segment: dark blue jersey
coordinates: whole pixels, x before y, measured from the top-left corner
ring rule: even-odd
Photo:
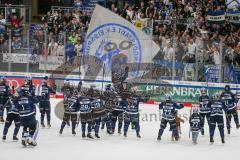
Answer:
[[[80,113],[85,114],[83,113],[88,113],[92,112],[92,107],[93,109],[92,104],[91,100],[92,102],[91,98],[87,97],[80,97],[79,100],[79,105]]]
[[[94,98],[94,100],[93,98],[91,103],[92,105],[92,109],[95,111],[100,111],[105,110],[104,103],[102,99],[100,98]]]
[[[210,116],[223,116],[223,111],[227,109],[227,108],[224,103],[220,100],[211,100],[209,104],[210,108],[211,108],[211,112]]]
[[[227,108],[227,111],[232,110],[236,108],[236,100],[234,94],[231,92],[223,92],[221,95],[221,100]]]
[[[17,98],[11,98],[9,102],[9,107],[7,109],[7,113],[10,114],[15,114],[19,115],[19,99]]]
[[[200,96],[199,99],[199,109],[200,113],[210,113],[211,110],[208,104],[210,100],[209,96],[205,95],[204,96]]]
[[[124,113],[129,114],[139,114],[139,106],[140,102],[144,102],[143,101],[140,97],[136,96],[135,96],[128,98],[128,105],[126,109],[126,112]]]
[[[103,98],[105,102],[105,106],[106,110],[110,112],[113,111],[116,106],[116,92],[115,92],[111,90],[106,90],[105,92],[104,90]]]
[[[163,118],[167,120],[175,120],[175,113],[176,109],[182,109],[183,107],[183,105],[178,105],[175,103],[170,101],[168,102],[163,102],[159,104],[159,109],[162,110],[163,110],[162,117]]]
[[[56,92],[50,87],[46,85],[42,85],[41,90],[41,96],[40,94],[41,100],[45,101],[49,101],[50,97],[51,92],[52,93],[55,94]]]
[[[4,100],[8,99],[11,94],[11,92],[9,86],[5,84],[0,84],[0,100]]]
[[[116,108],[113,110],[119,111],[123,111],[121,112],[125,111],[128,105],[127,101],[126,100],[122,100],[124,99],[120,96],[117,96],[116,99],[117,100],[116,104]]]
[[[19,98],[19,103],[18,101],[19,105],[18,108],[20,116],[21,117],[25,117],[30,116],[35,114],[36,112],[35,103],[36,105],[37,101],[34,97],[31,96],[27,97],[23,96]]]
[[[191,130],[193,132],[198,132],[201,128],[202,124],[201,126],[201,116],[198,114],[192,114],[190,117],[189,121]]]
[[[68,104],[66,108],[65,107],[65,112],[68,112],[73,114],[74,113],[80,112],[79,111],[79,103],[78,96],[74,95],[72,96],[68,98],[67,97],[67,102]]]

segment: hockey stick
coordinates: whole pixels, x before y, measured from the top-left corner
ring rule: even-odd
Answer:
[[[3,104],[3,109],[7,106],[10,100],[10,98],[8,98],[8,99],[4,105]]]
[[[192,106],[191,106],[189,119],[189,121],[192,114]],[[189,138],[191,138],[191,127],[190,125],[189,132]]]
[[[103,85],[105,77],[105,63],[103,63],[103,69],[102,82],[102,86],[101,90],[103,91]]]

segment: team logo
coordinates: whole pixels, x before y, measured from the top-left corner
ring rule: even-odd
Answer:
[[[7,83],[10,87],[14,86],[16,90],[17,89],[20,87],[18,80],[12,79],[7,79]]]
[[[98,26],[92,32],[90,32],[86,38],[84,45],[84,54],[87,55],[94,55],[103,62],[105,63],[105,72],[106,74],[110,73],[113,68],[113,66],[118,66],[125,63],[136,63],[140,64],[140,63],[142,59],[142,48],[139,40],[135,32],[129,28],[123,25],[115,23],[109,23]],[[135,72],[131,74],[134,74],[131,76],[136,76],[138,75],[138,71]],[[118,56],[117,62],[113,60],[113,56],[114,57]]]

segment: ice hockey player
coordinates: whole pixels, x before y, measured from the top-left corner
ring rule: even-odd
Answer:
[[[99,134],[99,130],[101,121],[101,119],[106,113],[105,109],[104,102],[102,99],[102,95],[101,95],[100,91],[99,91],[95,89],[93,93],[91,93],[93,94],[88,96],[92,97],[92,117],[95,124],[94,129],[95,133],[95,137],[98,138],[100,138]]]
[[[91,136],[92,126],[92,120],[93,122],[92,115],[92,98],[87,96],[87,93],[82,92],[79,98],[79,103],[80,117],[82,133],[82,138],[85,138],[86,136],[85,131],[86,133],[86,124],[87,126],[87,130],[88,132],[87,137],[91,139],[94,139],[92,135]]]
[[[111,119],[112,113],[115,107],[116,107],[115,102],[116,104],[116,97],[117,93],[111,89],[112,88],[107,87],[103,94],[103,99],[105,102],[105,109],[106,113],[107,114],[103,115],[102,119],[103,123],[107,124],[106,125],[107,131],[108,134],[112,134],[112,123]]]
[[[0,80],[0,123],[4,123],[4,111],[6,107],[7,103],[8,104],[10,96],[11,96],[11,92],[9,87],[6,83],[6,81],[5,77],[1,77]]]
[[[74,90],[72,95],[71,96],[67,98],[67,105],[65,109],[65,113],[69,113],[68,114],[64,114],[63,121],[61,125],[61,127],[59,132],[60,136],[63,132],[63,130],[65,126],[69,120],[70,119],[71,119],[72,125],[72,135],[76,135],[76,131],[75,131],[77,123],[78,117],[79,108],[78,91],[76,90]]]
[[[41,115],[41,127],[45,128],[44,119],[46,113],[47,119],[47,125],[49,129],[51,126],[50,119],[51,121],[51,112],[50,95],[51,93],[55,94],[56,93],[49,85],[48,87],[47,81],[48,77],[45,77],[43,81],[42,80],[41,92],[39,106],[40,111]]]
[[[216,126],[217,123],[220,134],[222,142],[223,143],[225,143],[224,126],[224,122],[223,113],[224,109],[226,112],[227,107],[220,99],[219,95],[215,94],[217,95],[212,96],[209,104],[211,108],[210,121],[210,142],[213,143],[214,143],[214,134]]]
[[[197,140],[198,138],[199,132],[202,128],[202,123],[201,125],[202,120],[201,119],[201,115],[199,113],[198,108],[193,108],[192,111],[192,115],[190,115],[189,124],[190,122],[190,130],[192,134],[192,140],[193,144],[197,144]]]
[[[77,87],[78,92],[81,92],[82,86],[82,80],[80,80]]]
[[[18,108],[19,112],[21,121],[21,125],[23,126],[22,140],[22,145],[26,147],[26,146],[30,145],[31,146],[36,146],[37,144],[36,140],[39,128],[39,125],[37,120],[36,119],[35,115],[36,113],[35,104],[38,103],[38,100],[34,97],[31,95],[33,94],[26,90],[24,91],[19,92],[19,97],[20,95]]]
[[[199,109],[200,107],[199,111],[201,118],[201,122],[202,120],[201,125],[202,125],[201,128],[201,134],[204,135],[204,131],[205,117],[206,117],[208,125],[209,126],[211,125],[209,124],[210,118],[210,110],[211,110],[208,104],[210,100],[209,95],[208,97],[207,92],[205,88],[202,88],[201,91],[201,96],[199,98]]]
[[[118,119],[118,134],[121,134],[121,132],[123,124],[124,117],[124,113],[128,105],[126,100],[125,98],[123,99],[119,94],[116,98],[117,102],[116,101],[116,106],[113,111],[112,114],[111,118],[112,124],[112,133],[116,132],[115,131],[116,123]]]
[[[184,106],[182,104],[178,105],[176,103],[172,101],[170,96],[168,95],[166,95],[165,102],[160,103],[159,105],[159,109],[164,111],[162,113],[162,118],[160,128],[158,134],[157,140],[159,140],[160,141],[165,128],[166,128],[168,122],[170,125],[170,127],[172,131],[176,141],[177,141],[179,140],[179,136],[177,131],[175,115],[175,110],[178,109],[182,109]]]
[[[63,87],[62,86],[61,91],[63,93],[64,99],[63,101],[64,111],[68,105],[68,100],[67,100],[73,93],[73,89],[70,85],[69,81],[67,80],[66,80]],[[69,119],[65,119],[68,126],[70,126],[70,121],[69,123],[70,119],[70,114],[69,112],[64,112],[63,118],[64,117],[68,117]]]
[[[31,95],[28,96],[33,96],[34,98],[35,94],[35,86],[33,85],[32,78],[31,77],[27,77],[25,80],[25,83],[21,86],[19,91],[18,91],[21,95],[21,91],[22,93],[27,92]]]
[[[237,109],[237,104],[236,106],[237,101],[234,94],[232,93],[229,85],[226,85],[225,87],[225,91],[221,94],[221,98],[220,96],[222,102],[224,103],[227,108],[226,109],[226,122],[228,133],[229,135],[231,131],[231,122],[232,116],[233,116],[236,126],[237,129],[239,129],[240,125],[239,126],[239,121]]]
[[[240,108],[240,92],[239,90],[236,94],[236,98],[237,102],[236,101],[237,105],[237,110],[239,106]]]
[[[124,71],[124,73],[119,73],[115,70],[112,71],[112,82],[114,86],[115,91],[119,94],[120,93],[122,92],[124,88],[123,86],[123,82],[127,79],[129,70],[129,67],[126,67]]]
[[[102,119],[101,122],[101,129],[104,129],[106,124],[106,116],[107,112],[105,115],[103,115],[101,119]],[[105,88],[105,91],[113,91],[114,90],[111,85],[112,84],[107,84]],[[102,97],[104,100],[104,94],[103,92],[103,97]]]
[[[18,93],[16,92],[10,99],[9,103],[9,107],[7,109],[7,116],[3,132],[3,138],[1,138],[5,141],[6,139],[6,135],[7,137],[8,130],[14,120],[15,126],[15,127],[13,135],[13,141],[18,141],[18,140],[17,136],[20,128],[20,120],[19,111],[18,109],[19,105],[18,101],[19,101]]]
[[[139,115],[139,106],[141,102],[145,102],[147,99],[144,100],[144,99],[136,94],[136,92],[129,88],[124,89],[127,90],[129,90],[130,89],[130,93],[124,92],[122,96],[125,98],[126,98],[127,102],[128,105],[124,114],[124,137],[127,137],[127,134],[130,123],[132,123],[135,127],[136,132],[136,136],[139,138],[141,138],[140,132]]]

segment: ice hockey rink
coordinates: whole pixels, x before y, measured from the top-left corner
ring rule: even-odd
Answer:
[[[199,135],[198,144],[194,146],[189,138],[189,125],[187,119],[189,115],[189,107],[178,112],[186,122],[182,126],[182,132],[180,141],[176,142],[171,141],[171,132],[169,132],[169,126],[165,131],[161,141],[159,143],[156,139],[160,124],[158,107],[155,105],[142,104],[140,108],[141,112],[140,124],[141,128],[141,139],[137,139],[134,131],[130,129],[127,138],[125,138],[121,135],[115,134],[110,136],[106,134],[106,132],[102,130],[100,134],[101,139],[97,140],[82,139],[80,125],[76,130],[78,135],[74,136],[71,135],[71,128],[66,127],[61,137],[58,133],[62,121],[56,117],[54,109],[57,103],[59,103],[60,99],[51,99],[52,109],[52,127],[49,129],[40,129],[37,141],[38,142],[38,146],[34,148],[23,148],[20,142],[12,142],[13,125],[11,128],[6,141],[4,142],[0,142],[0,152],[1,160],[54,160],[93,159],[109,159],[120,160],[127,159],[125,160],[134,159],[132,160],[161,159],[165,160],[172,159],[179,159],[183,160],[188,159],[200,160],[207,159],[218,159],[216,160],[237,159],[240,157],[239,153],[240,139],[240,130],[236,130],[233,121],[232,124],[232,135],[226,135],[226,142],[223,146],[220,141],[218,130],[216,130],[215,143],[210,145],[209,139],[208,130],[205,126],[205,136]],[[0,129],[2,133],[4,124],[0,124]],[[21,138],[21,129],[18,137]],[[40,118],[38,114],[37,118]]]

